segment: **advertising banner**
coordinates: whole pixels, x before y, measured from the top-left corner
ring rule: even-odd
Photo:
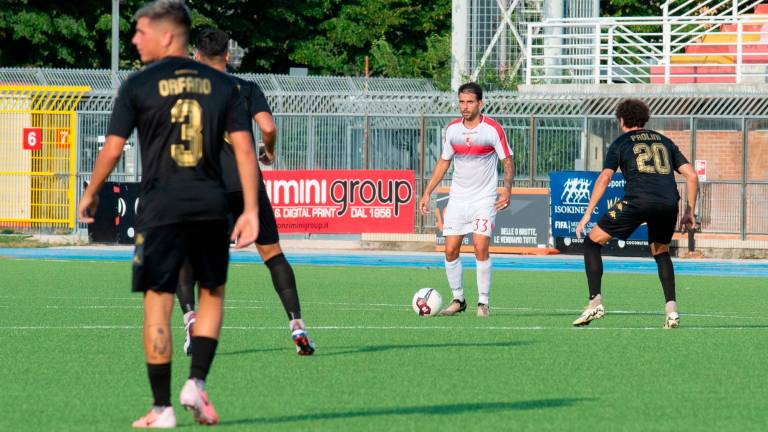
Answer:
[[[415,176],[413,170],[282,170],[276,171],[264,170],[264,181],[274,209],[279,231],[285,233],[413,233],[415,209]]]
[[[547,189],[539,188],[513,188],[510,200],[510,205],[497,213],[491,236],[490,251],[494,253],[546,253],[557,252],[547,248],[549,233],[549,220],[547,216],[549,209],[549,197]],[[448,202],[449,188],[439,188],[437,192],[437,211],[438,227],[437,240],[438,250],[444,250],[445,239],[441,234],[443,216]],[[462,251],[472,251],[472,234],[464,235]]]
[[[88,225],[88,231],[91,241],[105,243],[134,244],[135,222],[138,206],[139,183],[125,182],[106,182],[99,193],[99,200],[94,223]],[[84,182],[83,187],[88,185]]]
[[[591,192],[598,177],[599,172],[574,171],[550,172],[552,236],[559,251],[566,253],[581,253],[583,241],[576,238],[576,228],[586,209],[591,197]],[[644,223],[625,241],[613,238],[603,250],[608,255],[639,256],[649,255],[647,241],[647,227]],[[612,178],[604,195],[598,203],[586,227],[587,233],[597,222],[606,211],[622,198],[625,181],[622,173],[616,173]]]

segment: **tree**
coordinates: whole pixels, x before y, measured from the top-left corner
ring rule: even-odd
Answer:
[[[652,0],[648,1],[632,0],[612,0],[608,2],[601,2],[601,12],[603,16],[629,17],[638,16],[654,16],[661,15],[661,7],[664,2],[663,0]]]
[[[358,0],[336,5],[335,13],[320,24],[318,32],[310,38],[300,41],[289,57],[298,63],[307,65],[321,73],[363,75],[366,55],[370,58],[371,72],[376,75],[387,76],[429,77],[441,84],[448,85],[450,80],[450,24],[451,0]]]
[[[340,74],[363,75],[366,55],[369,59],[373,75],[397,77],[428,77],[447,88],[450,77],[450,24],[451,0],[304,0],[300,1],[264,0],[246,2],[235,0],[186,0],[193,12],[194,29],[216,25],[226,31],[247,51],[239,70],[245,71],[286,73],[291,66],[306,66],[315,74]],[[69,2],[51,2],[44,0],[0,0],[0,66],[16,66],[106,68],[110,65],[111,31],[111,2],[107,0],[81,0]],[[147,0],[121,0],[120,13],[121,69],[139,67],[138,56],[130,41],[133,25],[133,15]]]

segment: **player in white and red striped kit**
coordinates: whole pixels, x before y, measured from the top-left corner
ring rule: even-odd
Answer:
[[[489,316],[489,298],[492,276],[489,243],[497,211],[506,208],[509,204],[514,168],[512,153],[502,128],[496,121],[480,113],[483,104],[481,87],[475,83],[466,83],[458,88],[459,105],[462,116],[448,125],[440,157],[437,162],[431,179],[420,200],[420,209],[423,215],[428,212],[430,194],[442,180],[453,160],[454,167],[448,204],[445,211],[442,229],[445,237],[445,265],[448,282],[454,298],[441,314],[452,315],[467,309],[462,284],[463,267],[459,255],[464,235],[472,233],[477,267],[478,302],[477,315],[483,317]],[[497,165],[501,159],[504,169],[504,181],[501,193],[497,193],[498,178]]]

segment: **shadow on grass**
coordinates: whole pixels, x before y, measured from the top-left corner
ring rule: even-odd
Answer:
[[[424,349],[455,348],[460,348],[464,347],[473,348],[480,348],[487,347],[500,348],[530,345],[536,342],[531,341],[503,341],[499,342],[477,343],[462,342],[442,343],[406,344],[396,344],[370,345],[355,347],[319,347],[318,354],[321,357],[354,354],[380,353],[386,351],[401,350]],[[292,352],[291,346],[284,348],[258,348],[246,350],[218,353],[217,356],[237,355],[285,351]]]
[[[509,411],[523,411],[569,407],[581,402],[593,400],[586,398],[559,398],[555,399],[543,399],[507,402],[465,403],[385,408],[376,408],[336,412],[325,412],[283,416],[221,421],[220,425],[267,424],[327,420],[390,416],[413,415],[454,415],[470,413],[485,413]]]
[[[409,344],[397,344],[367,345],[341,351],[331,352],[325,355],[329,356],[353,354],[357,354],[378,353],[386,351],[401,350],[424,349],[457,348],[479,348],[488,347],[499,348],[521,346],[529,345],[535,343],[531,341],[503,341],[499,342],[489,342],[483,343],[461,342],[437,343]]]

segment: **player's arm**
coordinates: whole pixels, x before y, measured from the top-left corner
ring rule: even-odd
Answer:
[[[122,137],[114,135],[108,135],[105,143],[96,160],[90,181],[82,197],[78,206],[78,216],[81,221],[85,223],[93,223],[95,212],[98,202],[98,193],[120,159],[122,155],[126,139]]]
[[[681,228],[685,230],[691,230],[695,225],[695,212],[699,183],[697,175],[691,164],[687,163],[682,165],[678,168],[678,172],[686,179],[686,186],[687,196],[686,209],[680,221]]]
[[[514,180],[515,170],[513,158],[510,156],[502,160],[502,164],[504,169],[504,178],[502,191],[495,205],[497,210],[501,210],[505,208],[509,205],[512,185]]]
[[[229,138],[232,144],[243,192],[244,210],[237,222],[232,234],[232,240],[237,241],[236,248],[242,248],[248,246],[256,240],[259,226],[258,217],[258,179],[257,160],[250,135],[247,131],[229,132]]]
[[[592,191],[590,200],[584,215],[577,226],[576,232],[577,238],[580,239],[582,234],[586,234],[586,226],[589,221],[594,210],[600,200],[603,196],[608,186],[615,171],[609,168],[604,168],[596,181]]]
[[[257,124],[261,133],[261,139],[264,144],[268,160],[267,164],[271,164],[274,160],[276,140],[276,126],[272,116],[267,110],[254,115],[253,119]],[[265,162],[262,157],[262,162]]]
[[[439,158],[434,168],[432,176],[422,195],[420,202],[420,209],[421,213],[426,215],[429,209],[428,205],[430,196],[433,191],[442,180],[450,166],[451,161]]]

